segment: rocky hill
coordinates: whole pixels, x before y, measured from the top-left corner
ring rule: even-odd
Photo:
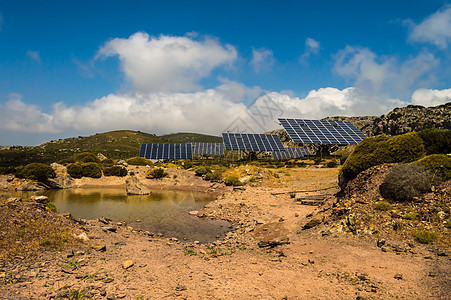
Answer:
[[[430,128],[447,129],[451,129],[451,102],[435,107],[426,107],[415,105],[410,105],[406,107],[392,109],[392,111],[379,117],[375,116],[349,117],[338,116],[326,118],[328,120],[334,120],[349,121],[352,123],[368,136],[374,136],[383,134],[392,136],[414,131],[419,131]]]
[[[84,152],[101,153],[109,158],[116,159],[124,159],[139,155],[140,144],[145,143],[175,143],[198,142],[223,142],[221,137],[192,133],[179,133],[159,136],[139,131],[123,130],[109,132],[100,133],[90,136],[81,136],[47,142],[38,146],[31,147],[15,146],[5,147],[0,150],[0,167],[13,167],[27,164],[33,162],[50,163],[58,161],[62,159],[71,157],[76,153]]]

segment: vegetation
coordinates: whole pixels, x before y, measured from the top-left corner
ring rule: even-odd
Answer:
[[[447,154],[451,148],[451,130],[432,128],[418,132],[418,134],[423,141],[425,146],[426,153],[427,155],[434,154]]]
[[[82,152],[84,153],[79,153],[75,155],[74,154],[74,159],[76,162],[87,163],[92,162],[96,163],[100,163],[100,159],[95,155],[91,153],[87,152]]]
[[[107,159],[103,159],[100,163],[102,166],[106,167],[110,166],[114,166],[115,164],[114,160],[113,160],[109,158],[105,158]]]
[[[419,215],[418,212],[414,211],[407,213],[402,216],[403,219],[408,220],[417,220]]]
[[[74,164],[69,164],[67,167],[67,171],[69,175],[73,178],[82,178],[83,174],[82,167],[78,164],[72,163]]]
[[[388,202],[384,201],[378,201],[380,202],[376,202],[375,207],[375,209],[383,211],[388,211],[393,209],[392,205]]]
[[[163,178],[169,175],[168,174],[168,173],[163,170],[165,169],[159,168],[155,168],[146,172],[145,177],[148,179],[158,179]]]
[[[225,178],[224,181],[225,185],[230,186],[242,186],[243,184],[237,177],[232,175]]]
[[[197,176],[202,176],[207,174],[208,173],[212,174],[211,173],[211,169],[206,167],[202,167],[204,166],[197,168],[196,167],[195,174]]]
[[[133,157],[126,160],[126,163],[130,165],[137,165],[144,166],[149,165],[147,166],[152,166],[154,165],[153,162],[145,158],[141,157]]]
[[[127,169],[121,166],[114,166],[106,168],[105,167],[104,174],[106,176],[117,176],[122,177],[126,176],[128,172]]]
[[[380,192],[383,197],[397,201],[406,201],[411,200],[415,197],[418,197],[427,192],[430,191],[433,183],[433,177],[423,166],[416,164],[401,164],[403,165],[398,165],[392,168],[385,178],[383,183],[379,187]]]
[[[55,172],[51,166],[39,163],[32,163],[27,165],[21,170],[21,171],[16,174],[18,177],[23,178],[35,180],[42,182],[46,182],[49,178],[53,178],[56,176]]]
[[[97,163],[91,162],[92,163],[87,163],[82,165],[82,175],[85,177],[98,178],[102,177],[102,171],[100,167]]]
[[[422,230],[414,233],[414,237],[417,242],[424,244],[428,244],[433,243],[436,239],[437,236],[435,232],[426,230]]]
[[[423,142],[417,133],[412,132],[390,138],[385,136],[380,136],[364,139],[355,149],[348,158],[340,170],[339,175],[342,185],[353,179],[361,172],[373,166],[385,163],[408,162],[412,162],[422,157],[425,152]]]
[[[444,180],[448,180],[451,179],[451,157],[447,155],[441,154],[433,154],[424,157],[416,162],[414,162],[424,167],[432,174]]]

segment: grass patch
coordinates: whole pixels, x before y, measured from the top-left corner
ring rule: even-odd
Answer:
[[[407,213],[402,216],[403,219],[408,220],[417,220],[419,215],[418,212],[414,211]]]
[[[418,242],[424,244],[429,244],[433,243],[436,239],[437,236],[435,232],[426,230],[422,230],[414,233],[414,239]]]
[[[186,248],[184,249],[184,253],[185,257],[187,255],[193,256],[197,255],[197,252],[193,250],[195,249],[190,248]]]
[[[385,201],[380,201],[375,204],[375,209],[382,211],[388,211],[393,209],[392,205],[389,203]]]

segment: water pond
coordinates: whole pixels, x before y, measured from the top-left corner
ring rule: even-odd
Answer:
[[[167,237],[175,237],[182,241],[198,241],[205,243],[220,239],[230,230],[230,223],[219,220],[203,219],[187,214],[193,210],[199,210],[209,202],[213,200],[211,196],[199,193],[172,191],[164,191],[154,192],[150,195],[141,196],[133,195],[127,195],[124,188],[73,188],[75,189],[52,190],[36,192],[24,192],[2,193],[25,198],[34,195],[46,195],[57,207],[59,213],[70,212],[73,217],[93,220],[102,217],[109,218],[115,221],[125,221],[132,227],[150,231],[156,234],[161,233]]]

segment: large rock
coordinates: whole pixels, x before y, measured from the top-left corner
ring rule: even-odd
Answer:
[[[126,191],[128,195],[147,195],[151,193],[151,191],[134,176],[131,176],[126,179]]]

